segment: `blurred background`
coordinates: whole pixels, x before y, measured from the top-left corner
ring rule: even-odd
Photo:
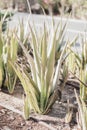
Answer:
[[[29,1],[29,2],[31,6],[32,13],[37,14],[41,14],[43,13],[42,8],[44,9],[46,14],[49,15],[57,15],[68,16],[70,14],[71,17],[80,18],[86,19],[87,17],[87,0],[4,0],[0,0],[0,7],[1,11],[3,8],[4,10],[7,9],[11,9],[21,12],[29,12],[28,5],[27,6],[27,1]]]

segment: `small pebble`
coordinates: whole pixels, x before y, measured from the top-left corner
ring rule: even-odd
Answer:
[[[21,122],[21,126],[25,126],[27,124],[25,122]]]

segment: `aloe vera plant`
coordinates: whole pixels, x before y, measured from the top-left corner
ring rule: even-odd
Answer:
[[[17,76],[12,67],[9,63],[8,61],[10,60],[11,62],[15,62],[17,59],[17,52],[18,48],[17,50],[18,46],[17,41],[14,36],[13,33],[14,32],[6,31],[5,34],[2,32],[2,25],[0,27],[1,27],[0,32],[0,87],[6,86],[7,87],[9,92],[11,93],[13,92],[17,77]],[[2,24],[2,22],[0,23]]]
[[[4,80],[4,67],[3,54],[4,40],[4,36],[2,31],[3,29],[3,23],[5,19],[6,15],[5,17],[3,13],[3,16],[1,12],[0,15],[0,89],[2,85]],[[3,17],[4,17],[4,18],[3,19]]]
[[[80,83],[80,95],[81,97],[84,101],[87,100],[87,85],[86,87],[87,83],[87,42],[86,41],[82,41],[82,45],[80,45],[81,47],[81,52],[79,53],[80,52],[76,53],[75,52],[77,66],[77,70],[80,81],[83,81],[81,82]]]
[[[76,94],[76,90],[75,89],[75,93],[78,105],[78,111],[79,109],[78,113],[79,115],[77,120],[78,126],[81,130],[87,130],[87,106],[85,102],[84,103],[84,99],[83,101],[81,97],[78,97],[77,92]]]
[[[4,83],[7,76],[6,75],[7,71],[6,73],[6,68],[5,67],[7,63],[7,59],[8,55],[6,51],[7,50],[7,46],[9,46],[9,42],[8,45],[6,45],[7,43],[6,44],[7,40],[5,40],[5,35],[7,35],[2,32],[6,30],[6,25],[5,21],[9,16],[10,18],[10,14],[6,13],[8,12],[4,13],[0,12],[0,89],[3,85],[4,87]],[[8,83],[12,80],[10,79],[9,79]]]
[[[66,64],[68,64],[68,68],[70,72],[71,70],[71,72],[80,82],[80,94],[81,98],[85,101],[87,100],[87,44],[86,39],[84,42],[82,38],[82,44],[80,44],[80,53],[77,49],[75,50],[76,49],[72,50],[74,49],[68,45],[67,49],[68,48],[67,52],[68,52],[68,49],[70,54],[66,60]],[[75,42],[73,43],[76,43],[76,39]]]
[[[19,43],[22,48],[30,66],[31,71],[31,75],[22,67],[17,63],[15,65],[10,62],[10,63],[18,76],[21,82],[24,89],[26,95],[24,109],[25,114],[26,118],[29,118],[29,114],[32,108],[35,112],[39,113],[46,114],[54,103],[57,99],[59,95],[59,91],[56,85],[59,79],[61,67],[62,61],[67,44],[67,43],[65,44],[59,57],[57,63],[56,67],[55,64],[55,59],[56,51],[57,43],[56,45],[57,33],[57,29],[59,28],[54,29],[54,25],[52,24],[53,25],[51,30],[48,30],[47,31],[46,27],[44,23],[44,29],[41,35],[40,36],[36,33],[35,29],[32,29],[31,25],[29,25],[30,29],[31,41],[30,41],[32,49],[33,57],[30,55],[18,37],[17,38],[19,42]],[[50,33],[48,32],[50,31]]]
[[[4,63],[5,71],[6,78],[5,81],[4,85],[7,86],[8,89],[10,93],[13,93],[14,88],[16,83],[17,77],[17,76],[9,62],[9,61],[13,62],[13,63],[17,61],[17,56],[18,48],[18,44],[17,40],[16,40],[13,32],[12,31],[9,35],[9,32],[6,33],[8,33],[6,38],[5,41],[6,42],[5,47],[5,52],[7,56],[6,63]]]

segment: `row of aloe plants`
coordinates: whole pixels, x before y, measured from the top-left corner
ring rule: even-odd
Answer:
[[[57,27],[52,20],[52,25],[50,30],[44,23],[43,31],[40,34],[35,32],[37,32],[34,27],[32,27],[29,23],[30,32],[29,36],[26,38],[24,38],[24,31],[22,23],[20,26],[20,37],[17,36],[17,29],[12,32],[8,30],[6,32],[2,32],[2,22],[1,20],[0,37],[0,85],[1,87],[6,86],[11,94],[12,93],[16,84],[17,79],[17,75],[20,80],[23,87],[26,95],[24,101],[24,110],[25,116],[28,120],[31,110],[33,110],[38,113],[44,114],[48,113],[50,109],[56,100],[61,97],[61,92],[67,80],[69,72],[72,72],[75,77],[80,81],[80,98],[81,99],[77,98],[77,101],[81,100],[80,104],[83,108],[81,110],[87,115],[84,111],[86,110],[87,111],[82,104],[86,104],[87,96],[86,74],[87,68],[86,69],[87,59],[87,50],[86,41],[83,41],[81,45],[83,44],[81,52],[79,54],[78,52],[73,50],[73,46],[75,45],[77,37],[76,39],[71,42],[67,41],[64,45],[63,43],[64,39],[64,34],[66,26],[66,25],[62,26],[60,22]],[[19,64],[17,60],[21,51],[22,51],[22,55],[24,55],[27,59],[29,71],[24,67]],[[62,75],[63,81],[62,85],[61,83],[60,86],[60,90],[57,86],[57,82],[59,85],[59,80]],[[27,49],[25,43],[30,42],[28,50]],[[87,116],[83,119],[87,122]],[[85,127],[87,124],[87,123],[86,124],[85,122]],[[85,130],[84,127],[83,130]]]

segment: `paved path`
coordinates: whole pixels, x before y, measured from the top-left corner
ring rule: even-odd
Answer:
[[[32,23],[33,20],[36,27],[38,31],[40,29],[43,27],[44,20],[45,21],[48,23],[49,27],[51,27],[52,18],[50,16],[36,15],[32,15],[32,16],[27,13],[16,13],[13,17],[12,21],[8,23],[10,24],[9,25],[10,29],[12,29],[16,27],[18,27],[19,23],[19,21],[22,21],[23,20],[25,28],[25,32],[28,32],[28,27],[26,26],[28,22],[29,21],[32,25],[33,21]],[[61,19],[63,24],[67,22],[67,27],[65,36],[65,40],[68,39],[72,40],[72,39],[78,35],[85,36],[85,35],[87,31],[87,22],[82,20],[77,20],[71,19],[67,20],[66,18],[62,18],[62,19],[59,17],[54,17],[54,20],[56,24],[60,21],[61,21]],[[78,40],[79,43],[81,40],[81,36]]]

